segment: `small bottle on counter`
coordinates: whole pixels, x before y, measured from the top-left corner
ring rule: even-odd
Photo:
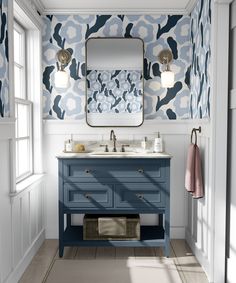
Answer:
[[[144,137],[144,139],[141,143],[141,146],[143,150],[146,150],[147,148],[147,137]]]
[[[158,135],[156,139],[155,137],[154,144],[154,149],[153,147],[154,152],[163,152],[163,142],[161,137],[160,136],[160,132],[158,132]]]
[[[64,147],[65,152],[73,152],[73,135],[71,135],[71,139],[70,139],[66,141],[65,142],[65,149]]]
[[[65,152],[72,152],[72,144],[70,139],[66,141],[65,142]]]

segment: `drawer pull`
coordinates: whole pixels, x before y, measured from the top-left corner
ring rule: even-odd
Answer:
[[[138,170],[139,173],[143,174],[144,173],[144,169],[140,168]]]
[[[90,194],[84,194],[85,198],[89,199],[90,198],[91,198]]]
[[[144,196],[141,194],[136,194],[136,196],[140,199],[144,199]]]
[[[85,171],[86,174],[90,174],[91,172],[91,170],[87,169]]]

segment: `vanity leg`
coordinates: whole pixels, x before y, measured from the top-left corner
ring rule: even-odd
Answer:
[[[64,214],[63,212],[61,203],[59,203],[59,257],[63,257],[64,247],[63,241],[64,227]]]
[[[60,245],[59,243],[59,257],[62,258],[64,253],[64,249],[63,245]]]
[[[170,219],[170,212],[169,208],[167,208],[165,214],[165,256],[168,257],[169,257],[170,253],[170,221],[169,223]]]

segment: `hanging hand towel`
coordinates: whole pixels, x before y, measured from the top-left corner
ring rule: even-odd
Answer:
[[[201,168],[201,162],[200,153],[199,149],[197,145],[191,143],[188,150],[185,179],[185,186],[186,190],[192,194],[193,198],[202,198],[204,195],[203,184]]]
[[[192,194],[193,198],[202,198],[204,196],[203,183],[202,174],[201,161],[199,148],[196,144],[195,146],[195,183],[195,188]]]
[[[186,169],[185,178],[185,187],[188,192],[194,192],[195,188],[195,145],[191,143],[189,146],[188,150],[187,159]]]

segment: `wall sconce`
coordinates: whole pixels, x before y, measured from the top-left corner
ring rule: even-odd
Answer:
[[[161,81],[162,87],[168,88],[172,88],[174,85],[174,78],[175,80],[174,72],[171,71],[169,65],[173,59],[173,56],[171,51],[167,49],[161,51],[158,56],[160,63],[164,65],[164,69],[162,73],[161,74]]]
[[[69,83],[69,76],[67,72],[65,71],[65,67],[67,66],[71,59],[71,54],[68,50],[64,49],[62,49],[57,52],[57,58],[60,63],[60,64],[57,62],[58,71],[55,74],[55,86],[59,88],[67,88]]]

